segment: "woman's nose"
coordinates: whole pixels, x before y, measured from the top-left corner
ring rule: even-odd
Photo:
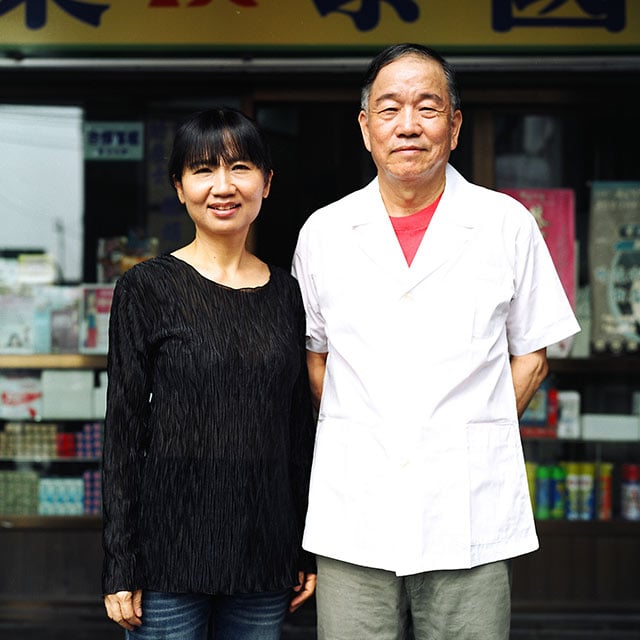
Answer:
[[[220,166],[212,173],[211,190],[213,193],[220,194],[226,194],[234,191],[235,187],[232,177],[231,171],[227,167]]]

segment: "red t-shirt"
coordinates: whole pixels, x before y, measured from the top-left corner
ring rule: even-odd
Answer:
[[[413,214],[406,216],[394,217],[390,217],[390,219],[401,246],[403,253],[410,267],[423,237],[436,210],[442,195],[441,193],[436,200],[425,208]]]

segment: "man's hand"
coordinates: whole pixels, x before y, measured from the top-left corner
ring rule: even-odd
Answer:
[[[142,624],[142,590],[137,590],[133,592],[125,591],[121,591],[114,594],[109,594],[104,597],[104,602],[108,617],[125,629],[131,631]]]

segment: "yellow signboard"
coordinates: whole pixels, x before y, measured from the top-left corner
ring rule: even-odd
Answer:
[[[0,0],[0,49],[139,49],[143,51],[149,47],[168,53],[179,51],[214,51],[251,47],[254,51],[329,48],[335,51],[370,48],[402,41],[421,42],[447,51],[518,50],[619,51],[640,50],[640,0]]]

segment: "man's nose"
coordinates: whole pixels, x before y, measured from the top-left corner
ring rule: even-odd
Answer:
[[[398,124],[399,133],[405,135],[419,135],[420,131],[419,122],[419,114],[417,110],[407,105],[406,107],[402,108],[399,115],[399,126]]]

